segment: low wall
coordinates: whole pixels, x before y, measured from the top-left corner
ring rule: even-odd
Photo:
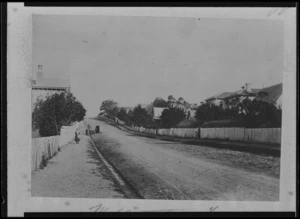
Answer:
[[[53,136],[47,137],[36,138],[32,139],[32,152],[31,150],[32,155],[31,164],[32,172],[40,168],[42,162],[47,160],[54,156],[59,150],[59,148],[63,146],[69,142],[73,139],[74,139],[74,134],[78,126],[79,125],[76,125],[72,126],[64,126],[61,128],[60,135]]]
[[[66,144],[75,137],[75,134],[74,134],[77,128],[79,128],[79,126],[77,125],[73,126],[64,126],[61,128],[59,141],[59,145],[62,146]]]

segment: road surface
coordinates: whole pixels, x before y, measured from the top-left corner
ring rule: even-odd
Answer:
[[[199,158],[195,156],[193,151],[189,152],[180,151],[176,149],[175,145],[180,143],[169,142],[155,139],[138,136],[102,122],[100,122],[101,133],[92,135],[97,147],[105,157],[137,192],[146,199],[170,199],[193,200],[217,200],[260,201],[279,201],[279,178],[265,173],[238,166],[230,165],[225,162],[212,159]],[[188,146],[195,147],[195,151],[202,146]]]

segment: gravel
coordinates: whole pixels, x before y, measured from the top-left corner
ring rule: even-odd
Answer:
[[[178,151],[187,155],[199,158],[206,159],[214,160],[216,162],[220,162],[225,163],[228,165],[239,166],[245,169],[252,170],[256,172],[262,173],[279,178],[280,174],[280,157],[276,157],[263,155],[253,154],[254,153],[236,151],[228,149],[212,148],[214,147],[204,146],[192,145],[177,143],[170,142],[165,144],[160,144],[161,147],[170,149]],[[150,140],[153,141],[153,139]]]

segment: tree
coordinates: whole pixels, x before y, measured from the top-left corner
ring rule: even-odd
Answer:
[[[78,102],[71,92],[63,92],[59,94],[57,93],[47,96],[45,100],[39,100],[35,106],[34,110],[32,114],[32,120],[35,128],[39,128],[39,132],[42,137],[46,136],[59,135],[61,127],[70,125],[76,121],[80,121],[84,118],[86,111],[80,102]]]
[[[177,101],[178,103],[182,103],[183,104],[185,100],[181,97],[179,97]]]
[[[162,113],[160,119],[161,117],[161,124],[163,127],[170,128],[175,127],[175,126],[186,118],[186,116],[183,110],[179,108],[177,108],[173,107],[175,108],[170,108],[164,109]]]
[[[275,107],[274,105],[264,101],[257,100],[253,100],[253,101],[247,103],[243,108],[244,110],[242,116],[243,123],[244,123],[246,127],[262,127],[260,126],[269,127],[280,127],[281,125],[281,114],[282,114],[281,110]]]
[[[39,124],[37,119],[37,115],[38,117],[40,113],[39,111],[43,103],[43,99],[37,98],[34,108],[33,112],[32,113],[32,130],[34,131],[38,129],[39,128]]]
[[[129,121],[129,116],[124,108],[120,108],[122,109],[118,112],[117,117],[119,119],[122,121],[123,121],[127,124]]]
[[[112,100],[106,100],[104,101],[103,101],[100,107],[100,111],[102,110],[106,112],[106,113],[109,117],[114,118],[118,113],[119,112],[118,103]]]
[[[257,128],[258,127],[281,127],[281,109],[276,108],[273,104],[264,101],[253,99],[255,100],[251,100],[247,97],[242,100],[238,97],[234,97],[229,100],[228,101],[230,107],[225,109],[219,106],[216,106],[212,104],[203,104],[198,107],[195,117],[200,122],[216,120],[221,120],[228,119],[233,120],[237,122],[245,127]]]
[[[224,109],[223,107],[214,105],[215,104],[204,103],[198,107],[195,114],[196,119],[200,122],[216,120],[229,119],[233,118],[235,116],[234,111],[233,109],[229,109],[229,108]]]
[[[144,108],[141,107],[141,105],[137,105],[134,109],[132,113],[131,120],[134,124],[138,126],[142,126],[147,127],[151,122],[152,124],[152,119],[151,117]]]
[[[169,95],[168,97],[168,101],[175,100],[174,96],[173,95]]]
[[[153,106],[156,107],[167,107],[168,105],[167,101],[163,100],[165,99],[160,98],[156,98],[153,103]]]

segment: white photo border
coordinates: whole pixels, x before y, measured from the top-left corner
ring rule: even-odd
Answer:
[[[235,211],[239,212],[250,211],[296,211],[296,205],[296,8],[220,8],[211,8],[207,7],[201,8],[178,7],[174,8],[168,7],[86,7],[82,8],[78,7],[71,8],[65,7],[24,7],[24,3],[7,3],[7,130],[8,134],[7,147],[7,163],[8,173],[7,177],[8,209],[8,216],[23,216],[25,212],[94,212],[93,206],[102,205],[108,212],[127,211],[179,211],[206,212],[217,206],[216,211]],[[32,70],[31,66],[32,56],[32,14],[83,15],[118,16],[144,16],[167,17],[184,17],[250,19],[259,19],[282,20],[284,24],[284,39],[283,108],[280,184],[280,202],[215,201],[149,200],[107,199],[58,198],[31,197],[31,172],[30,168],[31,152],[31,86]]]

